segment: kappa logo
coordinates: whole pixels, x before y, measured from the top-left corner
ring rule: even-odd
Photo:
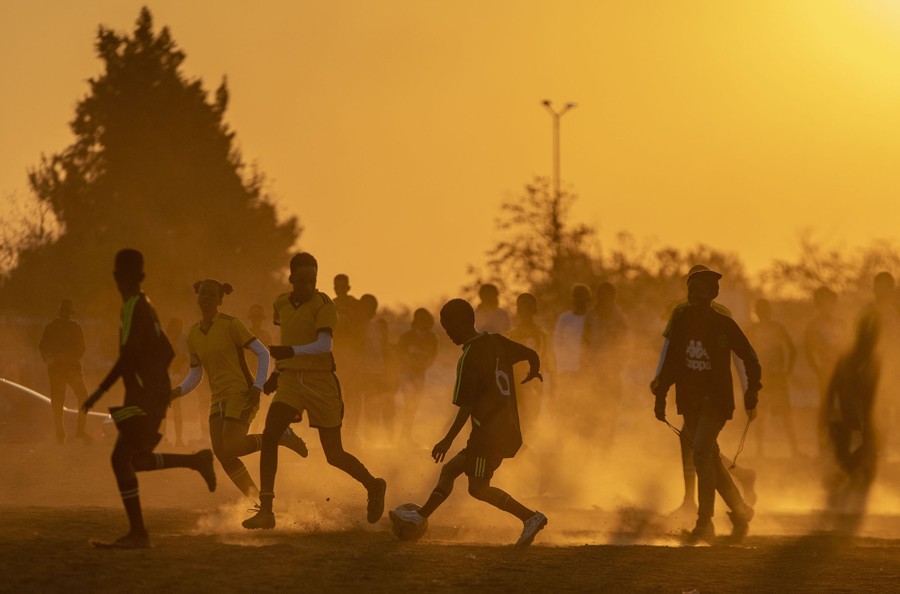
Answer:
[[[712,370],[712,366],[709,355],[701,341],[697,340],[690,340],[686,348],[687,361],[686,361],[688,368],[697,371],[707,371]]]

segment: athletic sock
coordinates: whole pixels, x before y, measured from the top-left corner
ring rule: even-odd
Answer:
[[[513,515],[524,522],[536,514],[536,512],[527,508],[516,500],[511,496],[502,491],[499,492],[506,496],[497,504],[495,506],[504,511]]]
[[[425,504],[420,509],[418,512],[421,516],[428,518],[446,499],[447,495],[440,491],[434,490]]]
[[[243,451],[238,455],[242,456],[261,451],[262,447],[262,434],[252,434],[245,436]]]
[[[172,468],[195,468],[195,456],[191,454],[179,454],[153,453],[153,470]]]
[[[131,533],[142,533],[146,532],[142,516],[139,494],[138,482],[135,478],[133,481],[129,481],[119,484],[120,494],[127,515],[129,520]]]
[[[255,499],[259,496],[259,491],[250,475],[246,467],[240,460],[234,459],[235,460],[222,465],[228,476],[243,494],[249,498]]]
[[[273,509],[274,492],[259,492],[260,504],[260,511],[272,513]]]

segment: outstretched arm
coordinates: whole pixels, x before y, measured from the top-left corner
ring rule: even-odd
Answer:
[[[319,329],[315,341],[302,345],[291,345],[287,346],[273,345],[269,345],[269,351],[276,360],[282,360],[301,355],[310,355],[325,354],[331,352],[333,343],[332,333],[331,329]]]
[[[455,418],[445,437],[439,442],[434,447],[431,455],[437,464],[443,461],[453,442],[466,423],[472,412],[472,408],[466,405],[461,405]]]

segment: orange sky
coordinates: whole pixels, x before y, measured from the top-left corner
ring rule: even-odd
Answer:
[[[328,289],[335,272],[349,272],[355,293],[372,292],[385,303],[432,304],[441,296],[452,296],[494,240],[493,223],[500,202],[535,175],[551,173],[550,121],[539,100],[576,101],[580,106],[563,118],[563,179],[580,193],[577,218],[599,228],[601,241],[610,241],[620,229],[683,248],[700,241],[740,253],[753,270],[792,253],[799,230],[814,228],[825,241],[864,244],[874,237],[896,238],[900,205],[900,2],[855,0],[563,1],[490,0],[318,1],[210,1],[148,1],[158,25],[167,24],[186,55],[185,73],[202,77],[211,90],[226,73],[232,92],[228,117],[246,158],[266,172],[285,212],[298,214],[305,228],[299,247],[315,252],[322,265],[320,287]],[[26,192],[25,169],[71,141],[67,126],[87,78],[100,71],[92,46],[98,22],[130,31],[142,3],[125,0],[4,0],[0,5],[0,41],[4,78],[0,102],[0,196]]]

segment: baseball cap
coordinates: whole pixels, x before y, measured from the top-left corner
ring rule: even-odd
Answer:
[[[693,277],[697,276],[698,278],[701,276],[708,277],[716,281],[722,278],[723,275],[710,269],[704,265],[693,265],[689,271],[686,279],[689,283]]]

